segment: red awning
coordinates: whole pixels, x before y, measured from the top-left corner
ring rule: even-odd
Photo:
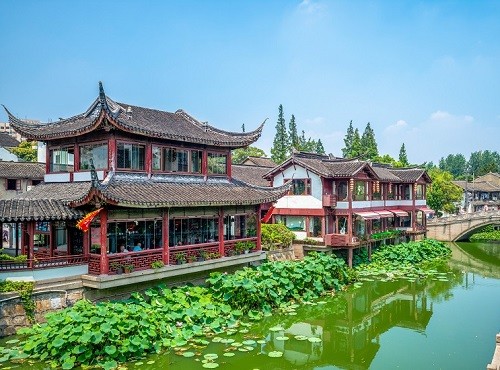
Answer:
[[[394,214],[392,212],[384,210],[377,210],[376,213],[380,215],[381,218],[387,218],[394,217]]]
[[[391,210],[389,211],[393,213],[397,216],[401,217],[405,217],[409,216],[408,212],[401,210]]]
[[[435,211],[427,207],[420,207],[422,208],[418,208],[418,210],[424,212],[427,216],[427,214],[431,214],[435,213]]]
[[[366,220],[379,219],[380,217],[380,215],[378,213],[374,212],[355,212],[353,213],[361,217]]]

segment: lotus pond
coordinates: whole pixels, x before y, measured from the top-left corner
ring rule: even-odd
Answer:
[[[447,268],[433,270],[426,278],[410,271],[404,278],[386,274],[374,276],[368,274],[360,277],[358,282],[344,290],[299,304],[283,305],[271,311],[263,309],[264,314],[259,316],[255,307],[239,307],[238,312],[220,306],[213,308],[218,315],[237,315],[223,330],[199,333],[190,340],[173,342],[174,350],[136,358],[119,366],[124,369],[178,369],[187,370],[209,368],[232,369],[284,369],[390,369],[401,368],[424,369],[484,369],[493,354],[495,334],[500,331],[500,269],[498,245],[461,243],[452,247],[452,255]],[[46,363],[29,360],[23,363],[1,362],[0,369],[44,369],[50,367]],[[240,301],[253,304],[247,297],[239,297]],[[137,346],[150,346],[151,343],[138,343]],[[189,312],[195,321],[196,312]],[[177,330],[183,330],[180,321]],[[5,342],[17,340],[9,337]],[[215,304],[209,300],[205,304]]]

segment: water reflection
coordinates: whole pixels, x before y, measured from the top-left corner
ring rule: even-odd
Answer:
[[[449,264],[458,269],[477,273],[482,276],[500,279],[500,244],[486,243],[449,243],[449,245],[452,250],[452,256]]]
[[[424,333],[433,313],[433,299],[438,298],[449,298],[448,293],[452,287],[461,283],[462,274],[450,274],[450,279],[418,281],[394,281],[390,282],[378,281],[365,282],[363,286],[357,289],[352,289],[333,298],[325,304],[301,309],[299,315],[309,319],[298,322],[297,316],[291,316],[290,323],[280,322],[285,329],[278,332],[269,332],[266,344],[262,350],[266,353],[276,350],[284,352],[283,359],[292,365],[298,366],[309,364],[308,368],[322,368],[326,366],[353,369],[368,369],[380,348],[379,339],[380,335],[396,327]],[[296,335],[323,339],[318,343],[296,340]],[[279,338],[289,336],[289,340],[284,341]]]

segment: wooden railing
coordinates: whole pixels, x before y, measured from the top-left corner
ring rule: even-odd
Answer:
[[[29,259],[25,261],[21,262],[4,260],[0,262],[0,271],[28,270],[37,269],[42,269],[62,267],[66,267],[76,265],[82,265],[88,263],[88,258],[83,255],[72,255],[70,256],[47,257],[41,258]]]

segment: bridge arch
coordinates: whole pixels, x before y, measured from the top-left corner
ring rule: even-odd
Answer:
[[[479,229],[480,229],[488,225],[495,225],[496,227],[500,227],[500,211],[496,210],[492,212],[480,212],[469,214],[460,215],[428,220],[427,225],[427,237],[443,241],[459,241],[467,238]]]

